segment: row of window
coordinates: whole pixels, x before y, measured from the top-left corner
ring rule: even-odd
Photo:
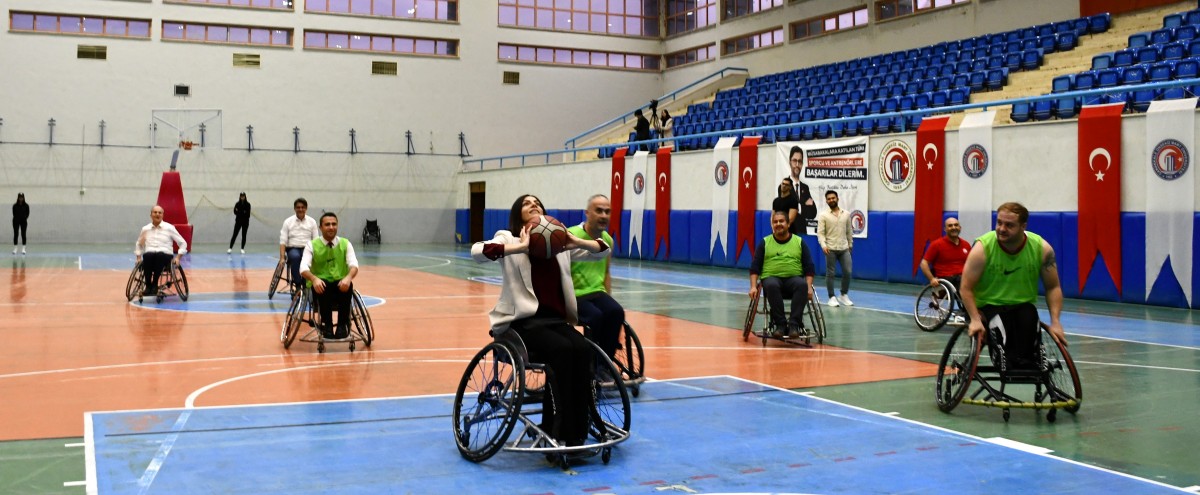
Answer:
[[[632,70],[659,70],[659,56],[655,55],[624,53],[594,50],[569,49],[549,47],[509,44],[499,44],[498,49],[498,56],[500,60],[544,64],[585,66]]]
[[[304,0],[304,12],[321,13],[348,14],[391,18],[454,21],[458,20],[457,0]],[[169,3],[182,3],[290,11],[294,11],[295,0],[163,0]]]
[[[565,31],[571,31],[630,36],[655,37],[659,36],[658,23],[658,0],[499,0],[498,25]]]

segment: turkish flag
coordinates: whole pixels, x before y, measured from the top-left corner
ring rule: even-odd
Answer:
[[[755,220],[757,201],[757,181],[756,177],[759,137],[743,137],[739,146],[738,202],[737,221],[737,238],[734,256],[736,260],[748,243],[750,251],[754,250]]]
[[[1102,255],[1110,276],[1120,294],[1122,286],[1120,213],[1121,209],[1121,122],[1122,103],[1082,107],[1078,124],[1078,249],[1079,291],[1083,290],[1098,252]]]
[[[609,231],[614,241],[614,248],[621,245],[621,216],[625,191],[624,175],[625,173],[625,158],[628,148],[622,147],[615,152],[612,158],[612,164],[610,201],[611,211],[609,227]]]
[[[670,250],[669,234],[670,230],[671,196],[671,147],[660,147],[657,152],[656,159],[656,198],[655,213],[656,221],[654,246],[655,244],[655,256],[658,257],[658,246],[663,243],[665,251],[663,256],[669,256]]]
[[[917,132],[917,151],[915,171],[914,236],[912,271],[916,274],[928,243],[942,237],[942,219],[943,213],[946,151],[945,142],[945,130],[950,116],[928,117],[922,120]]]

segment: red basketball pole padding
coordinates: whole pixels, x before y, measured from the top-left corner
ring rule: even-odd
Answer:
[[[166,171],[162,176],[158,198],[156,204],[164,208],[164,221],[173,225],[188,244],[189,251],[193,250],[192,233],[193,235],[192,225],[188,221],[180,174],[175,171]]]

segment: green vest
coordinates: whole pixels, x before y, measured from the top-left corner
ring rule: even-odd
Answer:
[[[339,242],[331,248],[327,246],[323,236],[311,241],[313,256],[310,271],[315,276],[326,281],[338,281],[350,274],[346,259],[349,242],[347,238],[339,238]],[[311,287],[311,280],[306,284]]]
[[[603,260],[595,261],[571,262],[571,273],[576,297],[605,291],[604,282],[609,260],[606,256]],[[577,237],[584,240],[594,240],[581,225],[569,227],[568,231]],[[606,232],[602,232],[601,238],[611,247],[613,243],[611,236]]]
[[[803,275],[802,252],[805,248],[800,236],[793,234],[787,242],[780,244],[771,234],[763,238],[764,250],[763,267],[759,278],[777,277],[786,278]]]
[[[976,305],[980,307],[992,305],[997,306],[1036,302],[1042,262],[1043,238],[1031,232],[1026,232],[1027,241],[1021,251],[1015,254],[1009,254],[1002,249],[997,239],[995,231],[991,231],[978,238],[978,242],[982,243],[987,259],[981,278],[975,287]]]

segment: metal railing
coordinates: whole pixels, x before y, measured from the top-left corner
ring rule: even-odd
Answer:
[[[580,153],[608,148],[637,147],[654,145],[699,138],[764,134],[768,131],[787,130],[825,124],[856,122],[884,118],[919,116],[925,117],[943,114],[951,114],[974,109],[986,110],[992,107],[1003,107],[1021,103],[1029,103],[1031,118],[1033,104],[1041,101],[1080,98],[1080,106],[1088,103],[1088,97],[1141,91],[1193,86],[1200,86],[1200,77],[1180,80],[1070,91],[1034,96],[929,108],[800,122],[698,133],[691,133],[681,136],[623,143],[617,145],[609,144],[567,149],[489,157],[463,161],[463,172],[482,170],[489,162],[498,162],[498,168],[503,168],[506,161],[518,160],[520,166],[564,163],[577,160]],[[532,158],[541,158],[540,163],[529,163]],[[914,128],[904,132],[914,132]]]

